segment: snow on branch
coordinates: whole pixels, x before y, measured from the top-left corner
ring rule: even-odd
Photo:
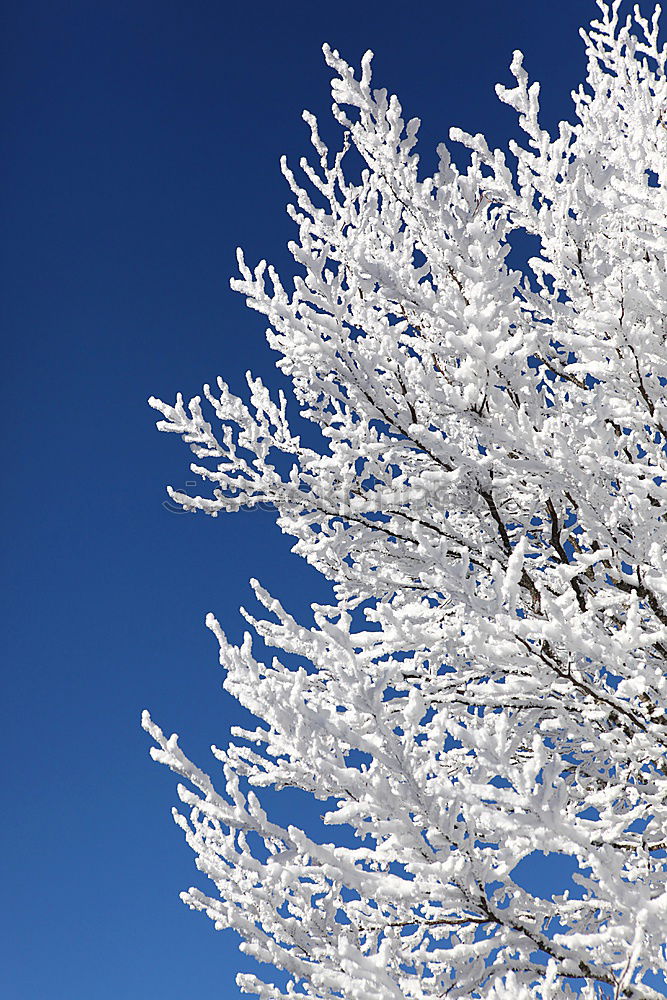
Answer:
[[[290,246],[297,273],[289,288],[265,261],[251,268],[240,251],[234,287],[269,323],[267,339],[294,391],[291,401],[249,374],[246,403],[221,380],[188,403],[150,401],[162,416],[158,428],[181,435],[195,454],[203,495],[170,494],[182,507],[214,514],[268,503],[299,554],[332,582],[333,604],[313,607],[314,624],[304,626],[258,584],[253,585],[266,616],[245,615],[251,632],[235,647],[211,615],[228,691],[259,720],[256,729],[235,729],[229,747],[212,751],[223,771],[223,792],[145,715],[155,758],[180,776],[178,824],[215,890],[189,889],[184,901],[242,937],[246,953],[282,972],[283,987],[246,974],[238,985],[263,999],[372,1000],[554,1000],[558,997],[656,1000],[667,975],[667,326],[667,83],[656,15],[619,19],[619,3],[599,3],[600,15],[582,35],[588,59],[587,80],[573,96],[573,119],[552,136],[539,123],[539,91],[516,52],[510,70],[515,82],[497,93],[517,114],[526,145],[511,144],[512,163],[481,136],[450,133],[471,152],[467,170],[455,167],[444,144],[433,176],[419,174],[416,118],[406,122],[398,99],[372,87],[370,52],[358,72],[325,46],[341,148],[329,151],[313,114],[304,113],[315,155],[296,171],[284,161],[298,236]],[[287,786],[321,801],[333,841],[271,821],[261,790]],[[548,899],[523,887],[516,866],[537,851],[561,853],[576,864],[573,887]],[[506,262],[513,234],[529,234],[538,249],[519,271]],[[322,447],[306,447],[294,428],[307,420],[321,430]],[[252,634],[278,653],[269,663],[257,657]]]

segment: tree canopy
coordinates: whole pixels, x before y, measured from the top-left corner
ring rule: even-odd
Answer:
[[[644,1000],[663,996],[667,963],[667,678],[667,237],[667,85],[657,17],[620,19],[619,4],[599,3],[600,15],[583,34],[588,60],[587,80],[573,95],[573,119],[552,136],[539,123],[539,85],[529,82],[518,51],[512,60],[513,88],[497,87],[499,99],[515,109],[526,142],[510,144],[511,158],[455,128],[449,138],[469,149],[468,168],[458,168],[443,143],[434,175],[422,176],[416,150],[418,120],[404,121],[399,101],[371,85],[371,53],[357,72],[325,46],[341,145],[331,152],[308,112],[314,156],[300,163],[302,180],[283,162],[299,238],[289,246],[298,269],[290,289],[264,261],[252,270],[240,252],[236,288],[271,324],[266,337],[294,391],[291,403],[248,374],[248,401],[233,395],[223,380],[186,404],[153,400],[163,430],[180,434],[198,458],[192,469],[208,486],[199,496],[169,491],[176,504],[211,514],[270,504],[295,550],[332,584],[332,604],[313,606],[313,624],[302,624],[257,582],[253,587],[267,617],[244,616],[263,643],[283,653],[266,662],[254,654],[251,634],[234,647],[211,615],[228,691],[259,720],[255,731],[236,729],[227,749],[213,751],[225,774],[222,791],[144,714],[155,757],[183,779],[177,822],[216,892],[189,889],[183,900],[241,935],[245,952],[281,971],[278,986],[251,974],[238,977],[241,988],[266,1000],[300,997],[354,1000],[621,998]],[[295,787],[323,801],[332,842],[271,820],[259,798],[266,787]],[[576,861],[575,890],[545,899],[521,887],[512,872],[535,851],[558,852]],[[316,443],[304,444],[303,419],[320,430]]]

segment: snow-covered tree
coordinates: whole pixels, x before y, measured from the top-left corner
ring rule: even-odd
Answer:
[[[588,60],[587,81],[574,95],[573,119],[552,136],[539,125],[538,84],[529,85],[518,51],[510,64],[516,85],[497,94],[517,112],[526,145],[511,144],[511,163],[479,135],[450,132],[469,152],[469,167],[459,170],[443,144],[434,176],[421,176],[415,149],[418,120],[404,121],[398,100],[372,88],[370,52],[357,75],[334,50],[324,49],[333,78],[333,113],[343,132],[340,151],[330,153],[308,113],[315,161],[301,161],[302,181],[284,164],[300,238],[290,248],[299,271],[289,292],[271,267],[248,268],[241,253],[235,287],[271,323],[267,336],[304,418],[320,428],[322,447],[305,445],[288,421],[286,399],[248,375],[248,403],[233,395],[222,380],[188,404],[150,401],[161,413],[160,429],[181,434],[200,461],[192,470],[213,486],[208,496],[169,495],[186,509],[212,514],[270,504],[297,552],[332,583],[332,605],[313,605],[313,625],[301,624],[257,583],[253,586],[267,618],[245,617],[263,642],[290,655],[260,663],[249,633],[239,648],[229,643],[213,616],[207,622],[219,640],[227,690],[259,720],[255,731],[235,730],[227,750],[212,749],[225,774],[221,792],[145,714],[155,758],[181,776],[179,824],[216,891],[188,890],[183,900],[242,936],[246,953],[283,971],[278,986],[244,974],[240,987],[267,1000],[299,997],[392,1000],[452,997],[521,1000],[566,997],[658,998],[667,968],[667,150],[666,53],[658,45],[658,15],[620,20],[618,3],[600,3],[600,15],[583,34]],[[324,802],[332,841],[271,820],[253,789],[295,787]],[[545,900],[512,878],[517,864],[537,850],[577,859],[576,890]]]

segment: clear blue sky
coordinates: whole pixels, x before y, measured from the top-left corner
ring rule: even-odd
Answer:
[[[552,19],[543,0],[485,0],[427,5],[341,0],[337,4],[151,0],[7,0],[2,12],[2,132],[5,140],[2,328],[5,332],[3,541],[10,585],[3,603],[3,793],[0,994],[11,1000],[180,1000],[196,995],[236,999],[235,971],[248,967],[232,934],[221,934],[179,902],[177,893],[197,879],[191,856],[170,818],[176,782],[150,761],[138,718],[144,707],[204,765],[211,742],[221,743],[239,711],[222,691],[215,642],[203,626],[206,611],[215,612],[233,638],[242,632],[236,606],[249,600],[248,577],[256,576],[296,612],[327,591],[296,558],[266,512],[215,519],[170,513],[162,507],[164,483],[185,484],[189,452],[174,438],[158,434],[145,398],[195,392],[222,373],[238,391],[247,367],[275,383],[262,320],[227,289],[238,244],[252,261],[265,256],[289,271],[284,245],[293,233],[283,209],[288,193],[278,169],[279,156],[305,153],[308,133],[299,116],[304,106],[325,117],[330,103],[320,44],[329,40],[351,61],[374,48],[376,81],[399,94],[408,115],[422,117],[422,150],[430,166],[435,145],[454,123],[502,144],[515,128],[512,113],[495,100],[493,84],[507,81],[511,50],[522,48],[530,74],[542,81],[546,123],[570,114],[569,92],[579,81],[584,59],[576,28],[596,10],[593,0],[560,0]]]

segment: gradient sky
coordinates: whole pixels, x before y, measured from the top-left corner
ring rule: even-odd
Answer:
[[[144,706],[206,768],[210,743],[224,744],[229,726],[244,715],[222,690],[215,643],[202,622],[213,610],[233,639],[242,635],[238,604],[251,601],[247,580],[255,575],[297,614],[328,594],[325,584],[294,556],[265,511],[218,518],[171,513],[163,507],[164,484],[185,485],[189,452],[175,437],[157,434],[147,396],[191,395],[222,373],[239,392],[248,367],[276,386],[262,319],[227,288],[238,244],[252,262],[266,256],[289,274],[285,244],[294,234],[283,208],[289,195],[277,165],[283,151],[295,162],[307,150],[308,132],[299,115],[304,107],[326,118],[331,100],[320,45],[328,40],[353,62],[370,46],[375,52],[375,81],[399,95],[408,116],[422,117],[422,153],[430,169],[435,146],[456,124],[502,145],[515,130],[512,112],[497,102],[492,86],[507,82],[512,49],[523,49],[529,74],[543,84],[544,123],[570,115],[569,91],[580,82],[584,51],[576,29],[596,12],[593,0],[559,0],[554,17],[546,0],[445,0],[433,5],[346,0],[330,5],[157,0],[7,0],[2,9],[2,131],[6,141],[3,256],[5,333],[3,533],[11,584],[4,600],[4,802],[0,994],[10,1000],[183,1000],[197,995],[235,1000],[235,971],[250,968],[231,932],[222,934],[179,902],[177,893],[197,879],[192,857],[170,817],[176,781],[151,761],[139,721]],[[551,892],[555,868],[544,865],[533,874]],[[279,800],[274,807],[294,820],[294,802]]]

